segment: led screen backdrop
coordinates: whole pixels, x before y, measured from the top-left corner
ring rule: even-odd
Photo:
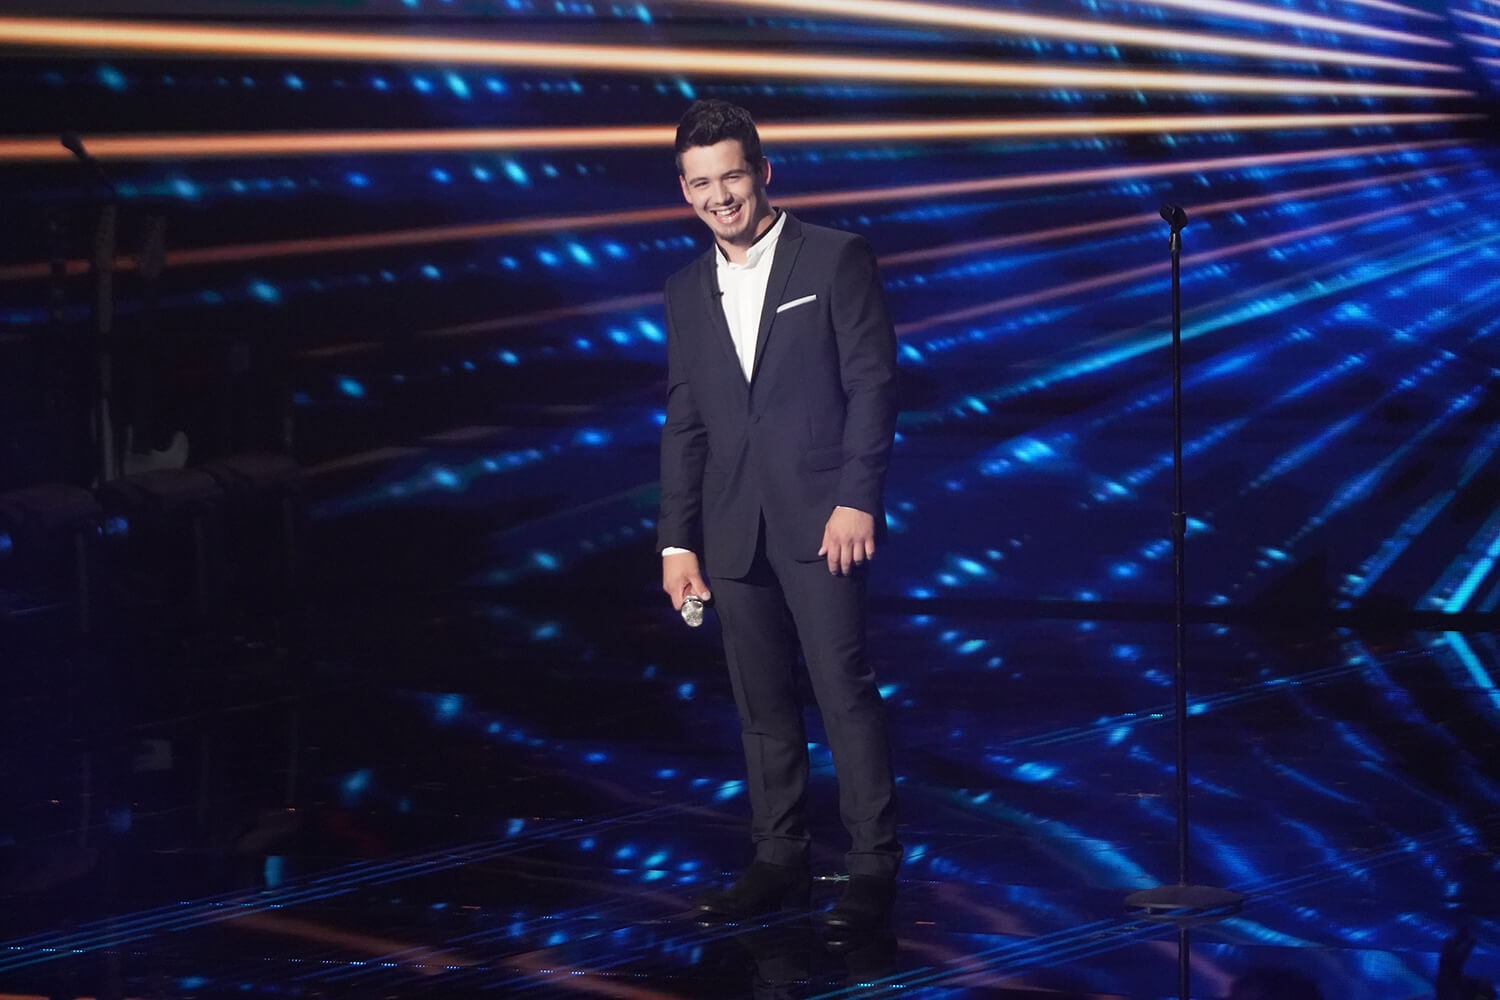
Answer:
[[[904,411],[890,489],[894,540],[875,585],[885,597],[1156,604],[1170,596],[1169,254],[1161,203],[1184,205],[1183,315],[1191,602],[1491,612],[1500,598],[1500,350],[1500,188],[1491,114],[1500,64],[1500,5],[1493,1],[1284,3],[1187,0],[933,4],[870,0],[352,2],[46,5],[45,17],[0,18],[0,168],[13,206],[1,252],[12,485],[73,437],[54,392],[56,338],[88,326],[86,260],[94,211],[81,191],[104,186],[58,142],[75,132],[118,194],[116,331],[146,337],[157,431],[181,424],[201,454],[230,445],[234,400],[286,399],[295,451],[321,486],[316,514],[331,521],[417,507],[484,519],[470,568],[478,585],[512,586],[650,547],[664,359],[660,285],[708,242],[678,194],[670,153],[672,126],[692,97],[727,97],[753,109],[774,162],[773,201],[809,220],[863,233],[878,252],[901,342]],[[141,250],[150,216],[164,219],[167,256],[159,285],[143,281]],[[65,312],[49,318],[49,235],[71,267]],[[650,596],[650,559],[614,586]]]

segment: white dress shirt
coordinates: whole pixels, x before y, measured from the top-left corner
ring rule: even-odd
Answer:
[[[720,247],[717,257],[717,280],[721,295],[721,303],[741,367],[747,381],[751,378],[763,305],[777,245],[786,217],[785,213],[779,213],[776,222],[747,251],[746,263],[732,263]]]

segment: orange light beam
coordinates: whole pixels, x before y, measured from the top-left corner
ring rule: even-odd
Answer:
[[[816,208],[852,203],[948,197],[1033,187],[1039,188],[1117,181],[1174,174],[1296,164],[1326,159],[1433,150],[1462,144],[1460,139],[1446,139],[1412,143],[1392,143],[1288,152],[1027,174],[847,191],[821,192],[777,198],[777,204],[787,208]],[[539,233],[575,231],[688,218],[686,207],[676,206],[491,222],[187,249],[167,253],[167,268],[381,249]],[[0,267],[0,282],[44,278],[49,273],[46,261]],[[74,260],[66,264],[69,275],[86,272],[88,261]],[[118,270],[134,270],[136,261],[124,255],[115,261]]]
[[[224,922],[227,926],[289,936],[320,944],[346,948],[365,954],[382,958],[391,965],[416,970],[423,976],[438,976],[451,969],[472,967],[476,961],[454,952],[347,930],[306,919],[262,912],[230,917]]]
[[[1327,159],[1443,148],[1462,144],[1457,138],[1413,143],[1391,143],[1352,147],[1340,147],[1271,154],[1250,155],[1117,167],[1093,168],[1051,173],[1016,175],[960,181],[930,183],[851,191],[827,192],[779,198],[777,204],[787,207],[821,207],[862,202],[949,197],[1022,188],[1109,182],[1172,174],[1284,165]]]
[[[1234,0],[1154,0],[1154,6],[1170,7],[1201,13],[1234,17],[1247,20],[1323,30],[1344,34],[1352,34],[1392,41],[1409,41],[1417,44],[1450,47],[1451,43],[1440,39],[1392,31],[1362,24]],[[1444,20],[1441,15],[1429,11],[1403,6],[1401,12],[1414,16],[1440,21]]]
[[[1168,270],[1171,264],[1158,262],[975,305],[897,325],[897,336],[904,336],[949,323],[966,321],[1008,310],[1030,306],[1082,292],[1092,291],[1159,274]],[[1444,194],[1429,199],[1393,206],[1351,217],[1210,250],[1194,252],[1193,263],[1206,263],[1252,251],[1328,233],[1433,206],[1451,204],[1451,195]]]
[[[1134,214],[1088,223],[1057,227],[998,237],[933,246],[881,256],[878,263],[884,269],[949,257],[1121,230],[1156,222],[1159,216],[1152,212],[1148,215]],[[1455,164],[1375,177],[1362,177],[1354,180],[1294,189],[1286,189],[1267,194],[1194,205],[1194,218],[1270,204],[1321,198],[1350,191],[1436,176],[1461,169],[1463,165]]]
[[[1077,40],[1110,45],[1127,45],[1297,61],[1446,72],[1460,71],[1458,66],[1341,50],[1255,41],[1230,37],[1069,19],[906,0],[686,0],[699,6],[774,10],[818,16],[844,17],[860,21],[873,21],[976,30],[1032,38]],[[1425,45],[1438,41],[1428,36],[1401,34],[1403,40]],[[1338,22],[1341,33],[1347,33],[1348,22]]]
[[[157,55],[266,57],[466,64],[657,74],[686,74],[740,78],[748,71],[758,78],[830,79],[1037,89],[1086,89],[1199,93],[1244,93],[1307,96],[1473,97],[1472,91],[1432,87],[1301,78],[1103,69],[977,61],[959,62],[842,56],[827,53],[795,55],[767,51],[471,40],[428,36],[325,32],[59,19],[0,18],[0,44],[71,51],[148,52]]]
[[[522,151],[571,149],[665,148],[672,142],[673,126],[628,126],[441,130],[294,132],[89,136],[91,154],[114,161],[238,157]],[[931,121],[770,123],[759,127],[763,139],[771,142],[825,144],[882,141],[944,141],[1059,136],[1093,136],[1149,133],[1184,134],[1214,131],[1304,130],[1451,123],[1485,119],[1484,114],[1435,113],[1092,117]],[[72,157],[53,136],[36,137],[0,137],[0,162],[61,161]]]

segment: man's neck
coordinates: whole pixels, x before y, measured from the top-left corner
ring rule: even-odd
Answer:
[[[754,238],[744,245],[726,243],[721,240],[716,240],[721,252],[730,263],[743,265],[747,262],[749,250],[769,233],[774,226],[779,217],[779,211],[772,209],[770,213],[761,219],[757,226]]]

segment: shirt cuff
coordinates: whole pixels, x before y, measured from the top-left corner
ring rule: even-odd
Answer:
[[[684,548],[671,546],[662,549],[660,554],[664,557],[671,555],[686,554],[693,554],[692,550]]]

